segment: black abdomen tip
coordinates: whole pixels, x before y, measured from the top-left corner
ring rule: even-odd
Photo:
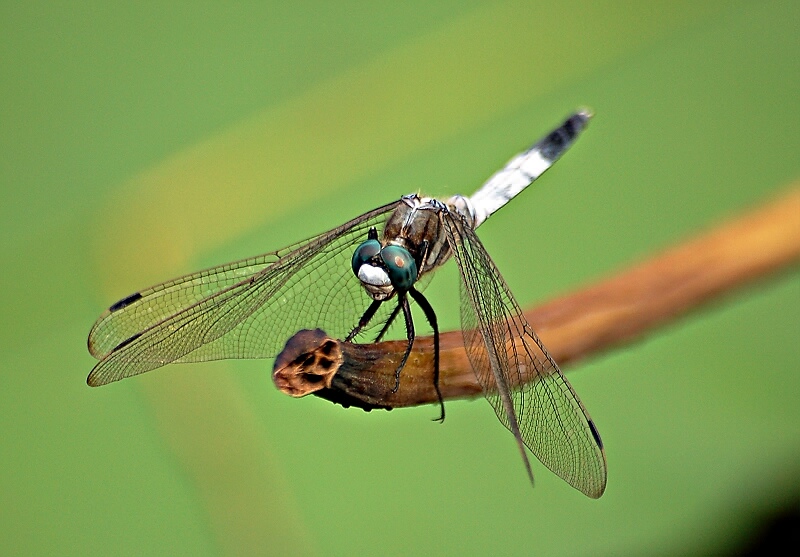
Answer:
[[[550,161],[555,161],[568,149],[577,137],[587,126],[592,115],[589,111],[584,109],[576,112],[569,117],[560,127],[554,130],[546,137],[535,146],[544,158]]]

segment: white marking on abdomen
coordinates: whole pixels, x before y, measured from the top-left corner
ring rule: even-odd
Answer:
[[[552,165],[553,161],[549,161],[542,156],[538,149],[533,148],[516,156],[509,161],[504,168],[495,173],[478,191],[469,198],[475,210],[475,228],[522,191]]]

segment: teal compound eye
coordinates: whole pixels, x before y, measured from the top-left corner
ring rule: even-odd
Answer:
[[[390,245],[385,247],[381,251],[381,256],[385,265],[393,287],[397,290],[402,291],[407,291],[412,287],[417,278],[418,274],[416,262],[409,252],[409,251],[399,246]]]
[[[355,275],[358,276],[359,268],[378,254],[381,250],[381,246],[379,241],[375,239],[369,239],[362,243],[355,251],[352,258],[352,268]]]

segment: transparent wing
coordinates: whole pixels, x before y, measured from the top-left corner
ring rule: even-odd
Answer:
[[[593,423],[578,397],[523,316],[510,291],[474,231],[455,213],[442,211],[442,220],[461,275],[461,315],[465,346],[474,371],[500,421],[548,468],[578,490],[593,498],[601,497],[606,485],[606,462],[601,440]]]
[[[375,226],[380,234],[386,219],[398,202],[393,202],[362,215],[335,229],[278,251],[205,270],[163,283],[134,294],[112,305],[97,321],[90,332],[88,342],[90,352],[100,360],[86,381],[94,387],[148,371],[172,362],[193,362],[227,358],[262,358],[274,356],[292,334],[301,329],[319,327],[335,337],[344,338],[353,328],[371,301],[352,272],[350,262],[355,245],[365,240],[370,227]],[[391,304],[383,304],[380,311],[361,335],[365,338],[376,333],[391,311]]]

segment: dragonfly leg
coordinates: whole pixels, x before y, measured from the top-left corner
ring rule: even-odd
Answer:
[[[391,393],[396,393],[399,388],[400,382],[400,374],[406,363],[411,351],[415,337],[413,322],[410,306],[405,292],[398,292],[398,306],[402,309],[405,319],[408,345],[401,361],[395,372],[395,385]]]
[[[369,322],[375,314],[382,303],[382,300],[374,300],[368,307],[360,319],[358,325],[349,333],[345,339],[345,342],[351,342]]]
[[[399,303],[394,309],[387,320],[379,333],[376,337],[375,341],[376,343],[381,341],[383,337],[388,331],[388,330],[399,313],[401,309],[401,305]]]
[[[440,417],[435,419],[436,421],[443,422],[445,417],[445,410],[443,398],[439,386],[440,363],[439,338],[439,334],[437,318],[435,312],[430,304],[424,296],[418,291],[412,287],[409,292],[412,297],[418,304],[423,311],[425,316],[433,330],[434,354],[434,367],[433,382],[440,406],[441,411]]]

